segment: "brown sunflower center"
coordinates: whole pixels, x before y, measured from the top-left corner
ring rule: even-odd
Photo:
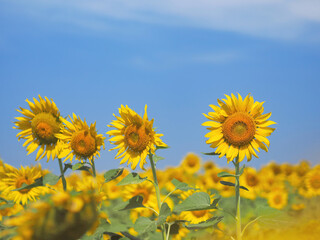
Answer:
[[[314,175],[311,179],[310,183],[313,189],[319,189],[320,187],[320,175]]]
[[[282,196],[281,195],[278,195],[274,196],[273,200],[276,205],[283,203],[282,202]]]
[[[141,152],[142,151],[146,148],[150,140],[149,133],[145,126],[143,125],[140,126],[133,124],[129,126],[128,126],[125,131],[125,140],[127,144],[132,150]]]
[[[247,184],[251,187],[255,186],[257,185],[259,181],[257,177],[255,175],[251,174],[247,174],[246,179]]]
[[[207,212],[207,210],[201,210],[197,211],[192,211],[192,213],[195,217],[199,218],[204,216]]]
[[[228,143],[229,143],[236,146],[242,146],[246,145],[251,142],[254,137],[256,131],[255,128],[255,124],[252,118],[252,117],[245,113],[241,112],[237,112],[232,115],[228,117],[225,121],[222,126],[222,131],[224,136]]]
[[[60,123],[58,119],[50,113],[44,112],[42,112],[38,114],[32,119],[31,126],[33,134],[38,138],[41,144],[49,144],[56,143],[57,139],[55,136],[56,133],[59,133],[60,129]]]
[[[26,178],[21,178],[17,180],[15,185],[17,189],[18,188],[22,187],[23,183],[27,184],[28,185],[29,185],[33,182],[30,179]],[[19,190],[19,192],[24,194],[29,192],[31,190],[29,189],[21,189],[23,190]]]
[[[145,189],[137,189],[134,194],[134,196],[138,196],[139,195],[143,197],[143,202],[141,203],[146,204],[148,202],[150,194],[150,192],[149,192]]]
[[[83,131],[76,132],[73,136],[71,140],[71,147],[72,149],[75,153],[76,154],[84,158],[89,157],[95,153],[96,149],[96,141],[94,137],[92,137],[92,136],[88,130],[81,130]]]

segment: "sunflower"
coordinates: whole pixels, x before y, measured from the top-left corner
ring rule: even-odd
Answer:
[[[267,119],[271,116],[271,113],[263,114],[263,102],[254,102],[253,98],[249,95],[243,100],[239,93],[237,98],[231,93],[231,97],[225,94],[226,98],[222,101],[218,99],[219,106],[211,105],[210,106],[215,112],[209,112],[208,115],[204,114],[210,121],[205,122],[201,125],[208,126],[209,133],[204,136],[210,138],[205,142],[211,145],[212,148],[217,148],[215,153],[218,153],[220,158],[226,155],[228,162],[237,157],[240,163],[246,156],[248,161],[250,161],[253,155],[258,158],[258,157],[255,151],[259,152],[259,148],[268,151],[269,141],[266,137],[270,135],[275,129],[268,126],[276,123]]]
[[[268,198],[268,203],[270,207],[277,209],[282,209],[287,205],[288,201],[288,193],[284,190],[279,189],[275,189],[275,190],[269,193]]]
[[[127,165],[132,164],[131,167],[134,170],[139,162],[140,161],[139,167],[144,170],[144,165],[146,162],[146,158],[149,153],[155,154],[156,146],[160,146],[163,147],[168,146],[159,138],[164,135],[156,133],[153,127],[153,118],[150,122],[148,119],[147,112],[147,104],[145,107],[145,112],[143,118],[134,111],[127,106],[120,105],[122,106],[119,109],[120,117],[113,115],[118,119],[112,121],[108,127],[112,127],[116,129],[107,132],[108,136],[114,136],[109,140],[111,144],[118,145],[111,150],[119,149],[117,154],[116,159],[122,158],[120,164],[127,162]]]
[[[309,171],[307,175],[306,174],[305,183],[307,188],[312,195],[320,195],[320,169],[319,167],[317,168],[312,169],[314,170]]]
[[[73,158],[82,162],[88,158],[91,162],[95,157],[100,156],[101,145],[104,149],[105,147],[104,141],[105,139],[102,134],[97,134],[96,123],[90,125],[90,128],[84,119],[83,122],[78,115],[78,117],[73,113],[73,118],[69,116],[71,122],[67,121],[69,120],[62,119],[62,121],[65,125],[65,129],[64,127],[59,134],[55,136],[63,142],[63,146],[59,158],[65,158],[64,162],[65,161],[69,160],[72,162]]]
[[[58,154],[60,145],[58,140],[55,135],[55,134],[59,133],[61,125],[61,119],[59,111],[56,105],[51,98],[51,102],[46,96],[44,100],[39,94],[39,101],[33,97],[34,103],[33,103],[26,98],[26,102],[29,104],[30,110],[26,109],[20,107],[20,110],[17,109],[18,112],[24,115],[23,117],[16,117],[17,120],[13,128],[21,130],[17,135],[18,140],[22,139],[26,140],[23,146],[27,146],[28,155],[35,151],[40,146],[36,156],[36,160],[43,159],[46,155],[49,162],[50,156],[54,159]]]
[[[180,215],[181,219],[185,220],[190,222],[190,224],[195,224],[206,221],[212,217],[213,217],[213,211],[216,211],[214,210],[198,210],[194,211],[183,211]],[[190,191],[183,192],[180,196],[182,200],[184,200],[191,196],[191,195],[196,192],[193,190],[188,190]],[[199,189],[201,190],[199,191],[206,192],[204,188],[205,187],[199,186],[194,186]],[[211,203],[214,199],[212,194],[208,191],[207,192],[209,194],[211,201],[210,201]]]
[[[28,201],[33,201],[38,200],[39,196],[49,192],[50,191],[48,188],[40,186],[29,189],[24,189],[16,191],[12,191],[18,188],[22,187],[23,183],[30,185],[30,184],[34,183],[36,179],[42,177],[42,172],[40,166],[35,166],[30,168],[29,166],[25,167],[21,166],[21,168],[17,169],[9,165],[5,164],[5,173],[1,177],[0,187],[0,191],[2,191],[2,194],[6,196],[6,199],[14,201],[16,203],[20,203],[24,205],[28,203]]]
[[[184,158],[181,163],[181,166],[184,171],[189,174],[193,174],[200,170],[201,164],[201,158],[197,155],[193,153],[188,153]]]

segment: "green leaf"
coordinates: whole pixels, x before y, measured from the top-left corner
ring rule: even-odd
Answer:
[[[201,152],[202,154],[207,155],[220,155],[217,153],[213,152],[207,153]]]
[[[240,177],[243,173],[245,168],[245,165],[242,165],[244,166],[240,169],[239,175]]]
[[[8,200],[4,199],[5,198],[0,197],[0,202],[4,202],[8,203]]]
[[[117,178],[118,177],[122,175],[124,169],[122,168],[118,168],[120,169],[112,169],[108,171],[104,174],[105,182],[106,183]]]
[[[53,185],[57,184],[58,180],[59,182],[60,176],[58,176],[52,173],[48,173],[44,176],[43,177],[43,185],[47,184],[52,185]]]
[[[35,187],[42,186],[43,186],[43,177],[41,177],[37,179],[36,178],[35,182],[29,185],[25,183],[22,183],[21,187],[13,190],[11,191],[18,191],[26,189],[31,189]]]
[[[236,177],[236,175],[228,173],[229,172],[221,172],[216,175],[219,177]]]
[[[225,181],[221,181],[219,182],[223,185],[235,187],[235,184],[230,182]],[[240,186],[240,189],[244,189],[244,190],[248,191],[250,190],[243,186]]]
[[[199,190],[197,189],[192,187],[188,187],[190,186],[186,183],[181,182],[178,180],[174,178],[171,182],[176,188],[182,191],[187,191],[192,189],[195,190]]]
[[[137,184],[143,182],[147,179],[147,177],[143,178],[140,177],[137,173],[133,172],[129,174],[120,181],[117,185],[119,186],[131,184]]]
[[[196,192],[187,198],[181,203],[175,207],[174,211],[178,212],[185,211],[195,211],[213,209],[217,209],[216,205],[219,200],[215,199],[211,204],[210,201],[210,197],[207,193],[203,192]]]
[[[167,204],[168,203],[163,203],[161,206],[159,216],[157,222],[158,225],[161,225],[166,222],[167,217],[171,214],[171,210]]]
[[[171,147],[169,146],[156,146],[156,150],[161,149],[167,149]]]
[[[141,217],[137,219],[134,225],[134,228],[137,232],[142,234],[146,232],[152,232],[156,231],[157,225],[155,221],[151,221],[149,218],[143,217]]]
[[[125,202],[120,204],[113,209],[117,211],[119,211],[131,209],[144,207],[143,203],[142,205],[143,199],[143,197],[139,195],[138,196],[134,196],[134,197]]]
[[[155,163],[156,163],[161,160],[165,159],[164,158],[157,155],[153,155],[153,159]]]
[[[11,202],[1,205],[0,206],[0,210],[8,208],[12,208],[15,204]]]
[[[224,218],[220,216],[216,217],[213,217],[203,222],[196,224],[190,224],[188,225],[184,224],[185,227],[190,230],[198,229],[202,229],[210,227],[215,226]]]

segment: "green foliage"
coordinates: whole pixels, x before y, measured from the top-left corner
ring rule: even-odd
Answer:
[[[235,184],[230,182],[225,181],[221,181],[219,182],[223,185],[235,187]],[[250,190],[243,186],[240,186],[240,190],[241,189],[248,191]]]
[[[167,217],[171,215],[171,210],[167,204],[168,203],[163,203],[161,206],[161,207],[159,215],[157,222],[158,225],[161,225],[165,223],[167,218]]]
[[[124,169],[122,168],[118,168],[120,169],[112,169],[108,171],[104,174],[105,182],[106,183],[115,179],[122,175]]]
[[[207,153],[201,152],[202,154],[207,155],[220,155],[217,153],[213,152]]]
[[[143,197],[139,195],[137,196],[135,196],[127,201],[120,204],[115,207],[114,210],[118,211],[127,210],[131,209],[144,207],[143,203],[142,205],[143,199]]]
[[[156,231],[157,225],[156,221],[153,221],[146,217],[141,217],[137,219],[134,225],[134,229],[139,233],[141,234],[145,233],[152,232]]]
[[[218,217],[213,217],[203,222],[196,224],[190,224],[186,225],[186,224],[184,225],[187,229],[192,230],[198,229],[202,229],[215,226],[224,218],[220,216],[216,216]]]
[[[164,158],[154,154],[153,156],[153,160],[155,164],[156,163],[161,160],[166,159]]]
[[[181,182],[178,180],[174,178],[171,182],[175,187],[175,188],[180,190],[183,191],[193,190],[197,190],[198,189],[189,186],[188,184]]]
[[[133,172],[131,173],[130,173],[120,181],[117,185],[119,186],[131,184],[137,184],[145,181],[146,179],[147,181],[147,177],[143,178],[141,178],[138,174],[138,173]]]
[[[215,199],[211,204],[210,200],[211,200],[209,195],[207,193],[203,192],[196,192],[187,198],[181,203],[177,205],[174,209],[175,212],[188,211],[197,211],[202,210],[217,209],[217,204],[220,199],[220,198]]]

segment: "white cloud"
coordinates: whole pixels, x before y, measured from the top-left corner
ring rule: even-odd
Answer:
[[[320,4],[319,0],[160,0],[61,0],[7,0],[7,4],[20,8],[21,11],[27,11],[32,14],[44,17],[50,20],[66,21],[75,23],[87,27],[93,26],[92,22],[96,22],[101,30],[101,25],[106,24],[106,20],[111,18],[121,20],[125,20],[181,26],[187,26],[237,32],[257,36],[279,38],[297,38],[303,36],[308,29],[308,23],[316,24],[320,24]]]

